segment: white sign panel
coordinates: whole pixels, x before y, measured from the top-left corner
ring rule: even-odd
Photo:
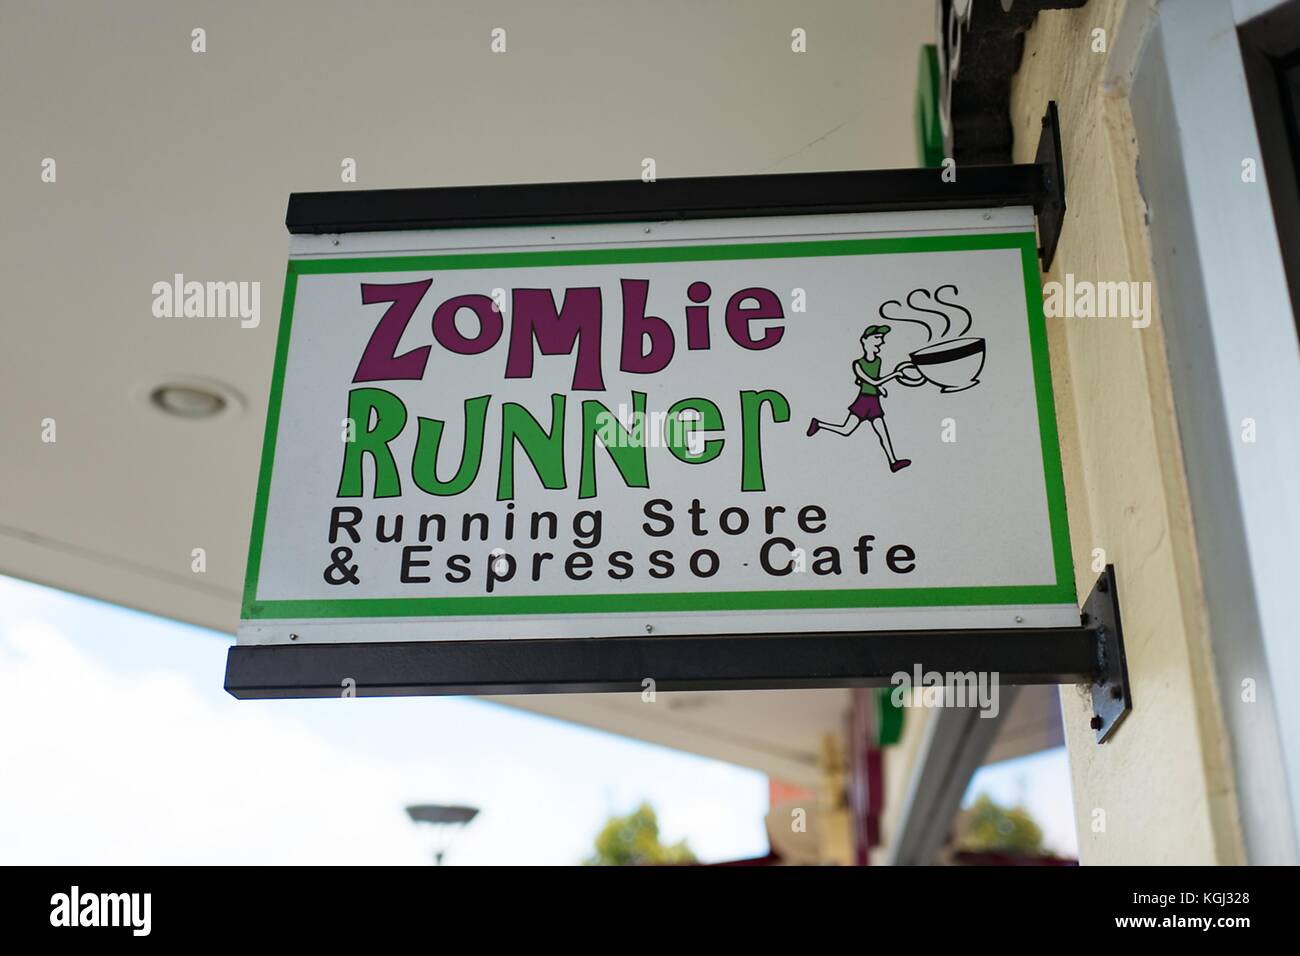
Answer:
[[[460,639],[1078,625],[1032,219],[1027,209],[432,232],[300,239],[287,278],[240,635],[248,643]]]

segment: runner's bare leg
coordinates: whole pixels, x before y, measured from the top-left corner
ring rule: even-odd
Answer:
[[[872,426],[876,433],[881,445],[887,456],[888,460],[891,465],[897,461],[887,427],[883,418],[884,417],[871,419]]]
[[[848,436],[854,433],[862,421],[854,415],[850,414],[845,420],[843,424],[838,425],[815,419],[819,429],[827,430],[839,435]]]

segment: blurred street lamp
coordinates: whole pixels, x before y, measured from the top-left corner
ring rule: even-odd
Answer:
[[[408,806],[406,810],[411,820],[416,823],[428,823],[434,828],[435,844],[434,856],[436,865],[442,865],[444,856],[452,839],[460,830],[477,816],[479,809],[467,806],[426,804]]]

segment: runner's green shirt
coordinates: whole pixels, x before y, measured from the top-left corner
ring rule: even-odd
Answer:
[[[867,362],[864,357],[853,362],[853,367],[860,370],[873,379],[880,380],[881,373],[882,356],[878,355],[873,361]],[[857,379],[855,374],[855,380],[859,381],[861,395],[879,395],[879,389],[868,382]]]

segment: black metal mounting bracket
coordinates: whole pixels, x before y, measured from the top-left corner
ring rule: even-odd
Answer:
[[[1036,163],[1042,176],[1046,194],[1041,204],[1035,207],[1037,217],[1040,245],[1039,250],[1043,271],[1050,269],[1064,220],[1066,208],[1065,179],[1058,109],[1055,101],[1050,101],[1042,121],[1042,128],[1036,154]]]
[[[1091,686],[1093,713],[1090,726],[1096,732],[1097,743],[1104,743],[1133,708],[1132,695],[1128,674],[1114,565],[1108,565],[1083,606],[1083,623],[1095,636],[1095,648],[1097,656],[1097,672]]]
[[[631,180],[291,193],[286,216],[287,231],[295,235],[514,226],[666,221],[677,220],[1032,206],[1038,220],[1042,268],[1050,268],[1065,210],[1065,188],[1058,111],[1053,101],[1045,113],[1036,163],[962,166],[957,169],[925,168],[660,179],[652,183]]]

